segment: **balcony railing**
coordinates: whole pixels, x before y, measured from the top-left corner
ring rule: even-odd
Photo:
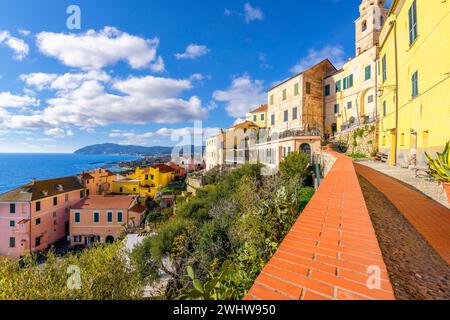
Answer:
[[[274,133],[268,136],[267,137],[267,141],[274,141],[292,137],[314,136],[321,136],[321,131],[317,129],[312,129],[310,130],[287,130],[280,133]],[[261,136],[263,137],[260,137],[260,142],[264,141],[265,136]]]

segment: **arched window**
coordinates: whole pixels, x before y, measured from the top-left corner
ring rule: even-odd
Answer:
[[[367,31],[367,22],[365,19],[362,23],[362,31],[363,33],[366,29]]]
[[[300,151],[307,154],[311,155],[311,146],[309,144],[305,143],[300,146]]]

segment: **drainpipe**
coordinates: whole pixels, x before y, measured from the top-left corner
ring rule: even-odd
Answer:
[[[398,102],[399,100],[398,95],[399,91],[398,84],[399,86],[398,79],[398,56],[397,35],[397,25],[396,20],[392,21],[394,25],[394,36],[395,58],[395,75],[396,79],[395,90],[396,97],[395,98],[395,106],[396,110],[395,115],[395,164],[393,165],[397,166],[398,150],[398,132],[399,114],[398,116],[399,108]]]
[[[375,127],[373,143],[373,150],[378,150],[378,129],[379,125],[378,120],[378,98],[377,94],[378,90],[378,82],[379,62],[379,51],[376,55],[374,62],[375,62],[375,84],[374,89],[375,107],[375,123],[376,123]]]

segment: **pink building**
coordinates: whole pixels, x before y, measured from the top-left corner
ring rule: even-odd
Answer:
[[[76,177],[66,177],[51,180],[35,181],[9,192],[0,195],[0,255],[12,258],[18,258],[27,253],[45,250],[51,245],[69,236],[69,228],[70,208],[80,202],[85,196],[85,190]]]
[[[120,234],[124,231],[126,226],[133,227],[137,227],[141,224],[146,208],[140,204],[137,197],[125,195],[91,195],[84,199],[70,210],[70,246],[89,246],[96,242],[107,243],[111,243],[115,241]]]

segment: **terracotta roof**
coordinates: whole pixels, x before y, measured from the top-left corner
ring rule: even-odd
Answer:
[[[152,166],[153,168],[158,169],[162,173],[170,173],[175,171],[174,169],[169,166],[165,164],[156,164]]]
[[[234,124],[231,128],[230,126],[230,129],[239,128],[244,126],[247,125],[259,128],[259,126],[253,122],[251,121],[244,121],[239,123],[235,125]]]
[[[88,209],[119,209],[126,210],[130,207],[133,202],[133,196],[117,195],[91,195],[81,201],[80,203],[73,207],[73,209],[85,210]]]
[[[139,204],[134,205],[131,209],[128,209],[133,212],[142,213],[146,210],[146,207]]]
[[[47,180],[35,181],[11,191],[0,195],[0,202],[25,202],[34,201],[58,195],[77,190],[81,190],[85,188],[81,184],[76,177],[66,177],[60,178]]]
[[[268,110],[268,105],[266,104],[267,105],[262,105],[256,109],[250,112],[250,113],[254,113],[266,111]]]
[[[167,165],[171,167],[172,169],[177,170],[183,170],[184,168],[174,163],[168,163]]]
[[[94,178],[94,177],[88,173],[83,173],[81,176],[83,180],[95,179]]]

